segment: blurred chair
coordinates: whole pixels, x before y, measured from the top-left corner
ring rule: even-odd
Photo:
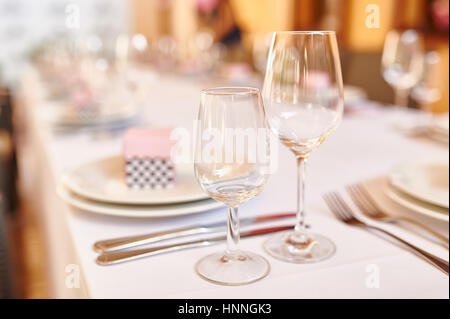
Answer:
[[[16,182],[17,170],[15,149],[13,141],[12,106],[12,98],[8,89],[0,87],[0,193],[3,193],[5,209],[6,211],[12,214],[16,211],[17,195],[16,188]]]
[[[7,243],[5,221],[4,200],[0,191],[0,299],[11,298],[13,297],[12,288],[11,278],[9,268],[9,261],[7,247]]]
[[[11,137],[12,131],[12,119],[11,100],[8,90],[0,87],[0,299],[5,298],[12,298],[12,291],[11,274],[9,270],[9,260],[7,248],[7,228],[6,226],[7,212],[12,212],[15,208],[16,199],[15,178],[15,163],[12,139]]]

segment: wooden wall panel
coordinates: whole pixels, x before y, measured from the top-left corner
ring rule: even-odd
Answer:
[[[395,10],[398,0],[347,0],[347,8],[344,39],[346,47],[355,52],[377,52],[381,51],[384,44],[385,37],[388,31],[393,28]],[[366,8],[370,5],[376,5],[379,9],[379,28],[369,28],[366,23],[367,18],[370,13],[366,13]]]

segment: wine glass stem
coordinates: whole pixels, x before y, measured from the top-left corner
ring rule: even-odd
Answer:
[[[297,239],[301,241],[306,241],[307,239],[305,221],[305,213],[304,209],[305,205],[305,169],[307,158],[303,157],[297,157],[297,163],[298,167],[297,172],[298,176],[297,183],[298,181],[297,192],[297,219],[295,227],[295,231]]]
[[[228,206],[227,209],[228,216],[227,229],[227,249],[226,254],[231,257],[236,256],[239,251],[240,233],[239,217],[238,212],[238,207],[234,207]]]
[[[401,89],[397,88],[396,90],[395,88],[395,105],[407,107],[408,105],[409,89]]]

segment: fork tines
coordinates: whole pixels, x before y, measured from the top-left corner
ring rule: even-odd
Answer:
[[[355,203],[361,211],[370,216],[374,216],[383,217],[381,211],[378,206],[373,200],[368,192],[363,185],[359,184],[355,184],[347,187],[349,193]]]
[[[324,198],[327,204],[334,215],[340,220],[346,223],[350,223],[354,219],[356,218],[352,215],[350,208],[339,195],[335,192],[331,192],[324,195]]]

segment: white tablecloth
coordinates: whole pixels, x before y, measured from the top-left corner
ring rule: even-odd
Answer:
[[[194,265],[201,257],[224,247],[215,246],[162,255],[107,267],[98,266],[94,261],[96,256],[91,247],[96,240],[162,230],[204,222],[225,219],[225,211],[221,209],[196,215],[176,218],[140,219],[110,217],[77,210],[67,205],[57,196],[55,188],[63,171],[89,161],[120,153],[122,136],[100,139],[88,132],[76,134],[55,134],[42,119],[40,107],[43,102],[35,92],[34,84],[24,82],[18,113],[18,125],[23,127],[25,133],[21,140],[21,164],[27,171],[22,176],[22,183],[27,195],[35,203],[45,233],[53,297],[130,298],[420,298],[449,298],[449,277],[412,254],[364,230],[351,228],[339,222],[332,216],[321,197],[325,191],[344,188],[345,184],[384,175],[399,162],[415,159],[448,159],[448,147],[422,139],[415,139],[405,136],[396,129],[398,123],[411,119],[416,115],[403,111],[373,110],[346,117],[339,128],[310,158],[307,169],[307,220],[314,231],[329,236],[337,246],[336,254],[328,260],[314,264],[303,265],[286,263],[267,257],[272,267],[269,277],[250,285],[235,287],[218,286],[205,281],[195,274]],[[140,117],[143,123],[160,126],[165,125],[191,127],[197,111],[201,84],[175,78],[161,78],[147,86],[151,95]],[[256,198],[240,207],[241,216],[290,211],[294,211],[296,206],[296,172],[294,156],[280,145],[279,169],[271,178],[264,191]],[[385,227],[448,260],[448,251],[393,226]],[[263,237],[242,240],[242,248],[267,256],[262,248]],[[73,270],[80,269],[80,287],[71,287]],[[431,223],[448,235],[448,224],[434,223],[430,220],[420,219]],[[373,287],[367,283],[379,273],[379,287]]]

